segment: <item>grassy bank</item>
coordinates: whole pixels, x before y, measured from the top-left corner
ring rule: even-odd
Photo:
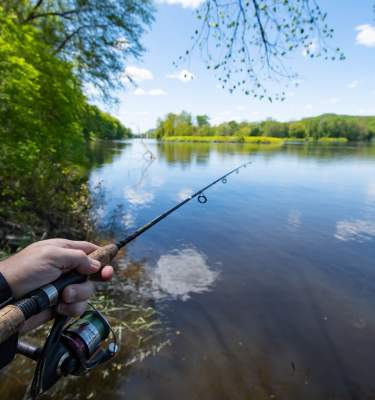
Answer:
[[[163,141],[172,142],[214,142],[218,143],[222,142],[229,143],[242,143],[265,144],[282,145],[284,142],[284,140],[279,138],[260,136],[254,137],[226,136],[170,136],[161,138]]]
[[[348,143],[348,139],[346,138],[339,138],[327,137],[323,137],[318,140],[318,143],[325,144],[344,144]]]
[[[348,142],[348,138],[341,138],[325,137],[321,138],[316,141],[312,140],[313,139],[287,138],[283,139],[275,137],[261,136],[168,136],[162,138],[163,141],[170,142],[204,142],[227,143],[245,143],[260,144],[281,145],[285,143],[296,143],[315,142],[323,144],[344,144]]]

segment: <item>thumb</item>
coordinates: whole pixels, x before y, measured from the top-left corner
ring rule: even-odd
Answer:
[[[91,258],[87,256],[83,250],[70,249],[60,248],[56,248],[55,254],[55,258],[56,264],[62,273],[75,269],[80,273],[85,275],[89,275],[95,273],[99,271],[101,266],[100,262]]]

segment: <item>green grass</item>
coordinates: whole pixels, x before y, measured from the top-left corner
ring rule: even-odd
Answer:
[[[324,137],[319,139],[318,138],[318,143],[325,144],[344,144],[348,142],[348,139],[346,138],[325,137]]]
[[[314,141],[310,138],[303,139],[297,138],[280,138],[264,136],[200,136],[197,135],[193,136],[167,136],[162,138],[162,141],[171,142],[196,142],[205,143],[209,142],[220,143],[245,143],[258,144],[277,145],[281,145],[285,143],[296,142],[305,143]],[[317,140],[317,143],[324,144],[344,144],[348,142],[347,138],[324,137]]]
[[[282,145],[284,142],[284,140],[279,138],[260,136],[251,136],[247,137],[233,136],[170,136],[161,138],[163,141],[174,142],[214,142],[237,143],[244,143],[263,144],[267,144]]]

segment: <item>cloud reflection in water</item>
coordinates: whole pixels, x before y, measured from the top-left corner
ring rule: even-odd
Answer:
[[[180,250],[176,250],[170,253],[161,256],[157,262],[156,268],[152,272],[152,283],[151,285],[154,299],[161,299],[168,298],[185,300],[189,299],[191,294],[196,293],[203,293],[209,291],[216,280],[218,276],[218,272],[213,270],[208,266],[206,258],[203,254],[191,248]]]
[[[365,241],[370,240],[375,236],[375,222],[367,220],[358,220],[351,221],[338,221],[336,225],[336,229],[335,238],[339,240],[345,241],[349,241],[351,240],[361,242]]]
[[[124,196],[129,203],[134,206],[142,206],[146,205],[150,203],[154,200],[154,194],[150,192],[141,190],[134,190],[136,189],[130,187],[126,187],[124,190]]]
[[[190,188],[182,188],[177,194],[177,199],[178,201],[182,201],[186,199],[192,195],[193,194],[193,190]]]

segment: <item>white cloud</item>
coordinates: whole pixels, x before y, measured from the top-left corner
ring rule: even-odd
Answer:
[[[370,25],[368,24],[364,24],[356,27],[356,31],[358,32],[356,36],[356,43],[367,47],[375,47],[375,26]]]
[[[331,97],[329,100],[330,103],[332,104],[336,104],[340,102],[340,99],[336,97]]]
[[[306,104],[305,107],[306,110],[312,110],[313,108],[314,107],[310,104]]]
[[[370,240],[375,237],[375,223],[371,221],[367,220],[356,220],[352,221],[338,221],[336,225],[336,229],[335,238],[339,240],[346,241],[357,241],[361,242]]]
[[[360,85],[360,81],[358,80],[354,80],[346,86],[348,87],[347,88],[351,89],[355,89],[356,88]]]
[[[127,83],[130,80],[136,81],[136,82],[148,80],[153,80],[154,78],[152,72],[149,70],[144,68],[140,68],[133,66],[127,66],[124,73],[125,75],[124,79]]]
[[[169,79],[175,79],[185,83],[192,81],[195,77],[192,72],[189,71],[185,69],[184,69],[174,74],[169,74],[165,76]]]
[[[180,5],[185,8],[196,8],[203,4],[205,0],[157,0],[157,2],[163,4],[176,5]]]
[[[168,94],[163,90],[161,89],[152,89],[148,91],[145,90],[141,88],[137,88],[133,93],[134,95],[141,96],[160,96]]]
[[[135,95],[146,95],[146,91],[145,90],[141,88],[137,88],[133,93]]]
[[[153,89],[148,92],[148,95],[153,96],[157,96],[166,95],[166,92],[164,90],[160,89]]]

